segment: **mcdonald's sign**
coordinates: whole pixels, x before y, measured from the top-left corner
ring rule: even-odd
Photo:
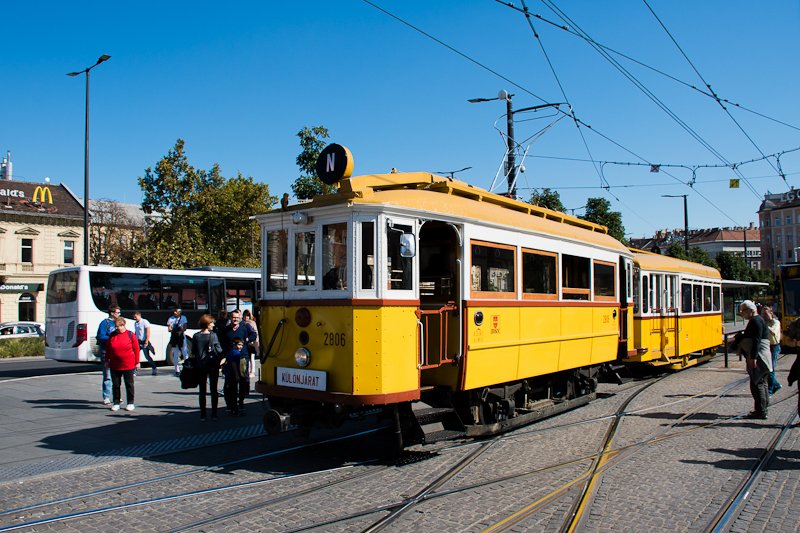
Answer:
[[[50,190],[49,186],[37,186],[34,191],[32,199],[32,203],[45,203],[45,197],[48,203],[53,204],[52,194]]]

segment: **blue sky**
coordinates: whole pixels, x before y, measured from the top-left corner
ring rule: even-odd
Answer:
[[[137,203],[142,199],[137,179],[183,137],[191,164],[204,169],[218,162],[224,176],[250,175],[280,197],[299,173],[294,162],[300,148],[295,134],[304,126],[323,125],[354,154],[356,175],[390,170],[449,171],[472,167],[456,176],[474,185],[489,188],[504,155],[504,141],[494,126],[505,130],[503,102],[467,103],[470,98],[495,96],[501,88],[513,93],[515,109],[568,100],[578,118],[591,127],[578,129],[569,117],[556,122],[548,112],[516,114],[516,140],[520,142],[553,124],[530,148],[518,186],[520,195],[528,198],[530,186],[558,188],[565,206],[580,214],[587,197],[607,197],[632,236],[651,235],[656,229],[684,227],[681,199],[661,198],[662,194],[689,194],[689,223],[692,228],[740,225],[754,221],[763,192],[782,192],[799,182],[800,148],[797,53],[800,49],[800,5],[797,1],[677,0],[526,2],[530,12],[547,20],[532,18],[539,42],[522,14],[493,0],[450,1],[376,0],[376,4],[469,57],[471,61],[360,0],[287,2],[51,2],[10,0],[3,3],[0,151],[11,150],[15,178],[64,183],[83,196],[84,79],[64,75],[91,65],[103,53],[113,57],[91,72],[91,197]],[[701,140],[689,134],[583,40],[549,23],[563,24],[555,7],[596,42],[701,89],[707,81],[720,96],[769,118],[729,105],[731,117],[712,99],[669,78],[615,55],[623,66]],[[776,158],[737,167],[753,188],[728,189],[728,179],[738,177],[731,168],[704,167],[742,162],[781,152],[780,164],[788,183],[777,176]],[[618,165],[613,162],[684,165],[652,174],[647,166]],[[696,165],[694,189],[687,187]]]

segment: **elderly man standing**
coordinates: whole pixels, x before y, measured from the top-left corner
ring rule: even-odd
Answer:
[[[749,414],[747,418],[756,419],[766,419],[769,403],[769,376],[772,369],[772,360],[770,346],[770,332],[764,320],[757,312],[756,305],[750,300],[745,300],[739,306],[739,313],[748,323],[744,331],[736,336],[733,342],[740,352],[745,357],[747,370],[750,378],[750,389],[754,399],[754,411]]]

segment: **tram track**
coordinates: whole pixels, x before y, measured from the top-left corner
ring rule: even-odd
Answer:
[[[449,451],[473,445],[477,449],[468,453],[466,457],[457,458],[454,465],[427,485],[415,491],[413,496],[375,506],[370,506],[342,515],[291,529],[301,531],[335,525],[381,513],[380,519],[370,520],[369,530],[378,531],[388,528],[400,518],[425,502],[456,495],[503,482],[574,466],[587,461],[596,464],[605,458],[606,462],[598,467],[594,476],[601,475],[617,461],[643,447],[720,424],[737,417],[726,418],[667,434],[669,430],[691,417],[691,410],[657,434],[624,447],[613,449],[608,447],[591,454],[505,476],[496,476],[491,479],[454,488],[447,488],[447,483],[460,473],[464,472],[475,460],[501,441],[520,438],[519,432],[494,437],[490,440],[455,444],[437,450],[442,455]],[[185,531],[204,528],[269,508],[279,508],[294,500],[301,500],[334,490],[349,483],[358,483],[392,469],[392,465],[375,465],[364,471],[351,472],[353,465],[336,470],[348,473],[333,481],[311,482],[301,490],[290,490],[280,495],[273,495],[224,512],[209,514],[201,520],[188,521],[174,527],[173,531]],[[326,471],[318,471],[216,486],[148,499],[143,498],[114,507],[97,506],[84,512],[51,516],[47,523],[72,520],[115,510],[142,508],[182,499],[232,491],[255,489],[274,483],[290,484],[316,474],[324,475]],[[590,476],[583,474],[553,493],[539,499],[539,509],[576,490]],[[617,419],[660,407],[651,406],[633,411],[625,411],[631,401],[643,391],[644,387],[617,408]],[[530,436],[552,430],[562,429],[584,423],[601,422],[609,418],[605,416],[590,420],[541,428],[537,432],[525,431]],[[291,451],[287,449],[239,459],[233,462],[239,464]],[[722,389],[718,387],[680,400],[673,401],[661,405],[670,405],[691,399],[696,399]],[[231,462],[200,469],[191,469],[177,474],[183,476],[202,471],[228,467]],[[40,525],[46,523],[31,521],[0,530],[7,531]],[[68,498],[74,500],[92,496],[88,493]],[[708,400],[709,402],[725,394],[725,391]],[[664,378],[647,383],[647,387]],[[108,488],[101,492],[110,492],[115,488]],[[47,501],[34,507],[46,506]],[[736,381],[731,388],[741,384]],[[707,402],[693,410],[701,409]]]

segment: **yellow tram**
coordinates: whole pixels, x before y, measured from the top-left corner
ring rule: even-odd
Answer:
[[[695,263],[639,250],[632,250],[634,254],[633,289],[633,334],[630,338],[633,344],[624,363],[645,363],[652,366],[661,366],[677,370],[708,360],[722,343],[722,297],[720,273],[716,269]]]
[[[395,425],[399,445],[427,442],[458,434],[479,435],[503,430],[586,402],[594,395],[599,367],[628,353],[633,316],[627,312],[632,303],[633,253],[597,224],[488,192],[452,179],[425,173],[393,173],[350,177],[353,156],[342,146],[332,145],[324,150],[316,169],[324,182],[337,184],[337,192],[260,215],[263,266],[260,323],[262,340],[261,379],[255,386],[270,402],[264,425],[272,432],[323,421],[332,423],[372,413],[386,415]]]

